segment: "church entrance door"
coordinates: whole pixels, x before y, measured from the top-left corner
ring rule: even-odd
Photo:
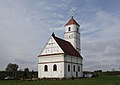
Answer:
[[[78,72],[76,72],[76,77],[78,77]]]

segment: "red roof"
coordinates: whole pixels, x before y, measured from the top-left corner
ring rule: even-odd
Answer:
[[[73,15],[70,20],[65,24],[65,26],[68,25],[75,24],[79,26],[81,26],[74,20]]]
[[[59,38],[54,35],[52,35],[55,40],[64,52],[65,54],[74,56],[81,57],[82,59],[82,57],[78,52],[72,45],[70,42],[64,40]]]

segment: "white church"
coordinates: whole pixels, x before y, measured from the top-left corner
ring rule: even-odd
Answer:
[[[81,49],[80,48],[80,35],[79,30],[80,26],[75,20],[72,15],[71,19],[65,24],[65,26],[64,39],[59,38],[53,33],[49,38],[47,42],[43,48],[39,56],[38,57],[38,78],[42,79],[43,78],[71,78],[75,77],[73,78],[78,78],[83,76],[83,65],[82,63],[83,59],[80,53]]]

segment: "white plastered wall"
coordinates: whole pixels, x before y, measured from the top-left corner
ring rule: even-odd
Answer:
[[[82,77],[83,76],[82,65],[82,59],[79,57],[72,56],[66,55],[65,58],[65,62],[66,60],[65,65],[65,76],[66,78],[77,77]],[[70,65],[70,71],[68,71],[68,65]],[[75,64],[75,72],[73,71],[73,67]],[[80,66],[80,71],[78,71],[78,66]]]
[[[80,53],[80,39],[79,26],[73,24],[65,26],[65,30],[64,37],[65,40],[70,42],[76,50]],[[70,31],[68,30],[69,28],[70,26]],[[77,29],[78,29],[78,30],[77,31]]]
[[[47,56],[39,57],[38,70],[38,78],[63,78],[64,76],[64,54],[60,54],[62,55],[57,55]],[[53,65],[56,64],[57,66],[57,71],[53,71]],[[47,65],[48,66],[48,70],[46,73],[44,70],[44,66]]]
[[[40,55],[54,54],[59,53],[64,53],[60,47],[57,43],[52,36],[51,36],[48,41],[45,45],[43,49],[42,50]]]

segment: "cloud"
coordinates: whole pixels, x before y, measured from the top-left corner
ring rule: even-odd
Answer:
[[[102,5],[105,1],[97,1],[93,0],[94,1],[74,0],[76,1],[70,0],[63,0],[59,1],[53,0],[52,1],[46,0],[38,0],[34,1],[30,0],[21,1],[15,0],[12,2],[9,0],[1,0],[0,3],[0,59],[1,57],[0,64],[1,64],[0,69],[4,70],[6,65],[11,62],[19,64],[21,69],[28,66],[30,69],[34,69],[37,70],[37,57],[39,54],[42,48],[53,31],[54,31],[57,36],[62,37],[63,37],[64,31],[64,24],[68,21],[71,16],[69,11],[71,8],[75,8],[76,10],[74,14],[75,18],[75,19],[81,26],[80,30],[81,34],[81,43],[82,53],[84,60],[84,69],[86,70],[101,69],[106,70],[110,70],[113,68],[118,68],[119,56],[120,50],[120,46],[119,44],[120,40],[119,35],[120,37],[120,23],[120,12],[117,8],[110,3],[112,2],[106,2],[107,4],[107,8],[111,7],[111,9],[106,9],[106,7]],[[99,6],[98,4],[100,2]],[[114,11],[112,10],[115,9]]]
[[[90,42],[86,44],[85,42],[83,46],[86,46],[81,50],[85,51],[83,53],[84,63],[86,68],[84,69],[91,70],[89,69],[90,67],[92,71],[98,68],[99,66],[99,69],[106,70],[111,70],[113,68],[117,68],[119,67],[119,63],[115,62],[120,59],[119,57],[120,53],[120,43],[119,45],[120,40],[106,40],[108,41],[94,42],[95,41],[91,42]],[[85,64],[89,63],[93,61],[93,65],[92,63],[88,65]],[[93,68],[92,66],[94,65],[95,67]],[[96,62],[98,63],[95,63],[94,62]],[[106,68],[104,67],[107,66]]]
[[[5,2],[3,0],[0,6],[0,19],[0,49],[1,47],[0,55],[1,53],[0,57],[2,58],[2,61],[0,61],[3,67],[1,67],[0,69],[5,69],[4,66],[10,62],[14,62],[18,63],[15,60],[16,57],[22,58],[27,57],[26,59],[29,59],[34,60],[34,58],[36,59],[35,62],[37,62],[37,54],[39,54],[40,49],[42,46],[43,42],[41,42],[41,40],[45,41],[44,40],[42,36],[48,36],[48,34],[43,34],[48,31],[47,30],[42,28],[44,28],[44,25],[40,25],[42,26],[40,27],[36,21],[36,18],[40,18],[36,11],[33,15],[33,11],[31,10],[32,11],[30,15],[29,13],[28,15],[29,11],[26,6],[25,6],[21,3],[16,1],[16,2],[13,3],[9,1]],[[34,18],[31,16],[34,15]],[[37,68],[33,68],[31,69],[35,69]],[[38,45],[40,45],[40,46],[39,48]],[[2,62],[3,61],[5,62]]]
[[[101,10],[99,10],[95,13],[95,17],[94,17],[91,22],[87,21],[83,21],[81,25],[82,41],[82,54],[84,58],[84,63],[86,68],[83,69],[87,70],[91,70],[91,71],[99,69],[106,70],[112,70],[114,68],[118,68],[120,64],[116,63],[116,60],[119,60],[120,50],[120,46],[119,44],[120,40],[119,35],[120,37],[120,29],[119,31],[120,25],[120,17],[113,13]],[[90,63],[88,66],[87,63]]]
[[[61,36],[61,33],[59,31],[60,29],[60,31],[64,29],[64,27],[62,28],[64,22],[64,14],[63,16],[60,12],[67,6],[65,4],[60,1],[61,2],[53,2],[57,4],[54,4],[50,1],[43,1],[45,0],[37,1],[20,1],[16,0],[13,2],[12,2],[8,0],[4,1],[5,0],[1,0],[0,3],[0,59],[1,57],[0,64],[2,65],[0,68],[2,70],[4,70],[6,65],[11,62],[15,63],[19,63],[20,67],[22,64],[21,70],[24,66],[24,65],[29,67],[29,68],[37,70],[37,57],[39,54],[44,44],[53,31],[52,29],[54,29],[56,33]],[[33,60],[34,60],[35,63],[34,64],[30,61]],[[58,13],[56,10],[58,10],[59,9]],[[27,62],[31,62],[31,64],[29,63]],[[60,7],[62,6],[63,8]]]

